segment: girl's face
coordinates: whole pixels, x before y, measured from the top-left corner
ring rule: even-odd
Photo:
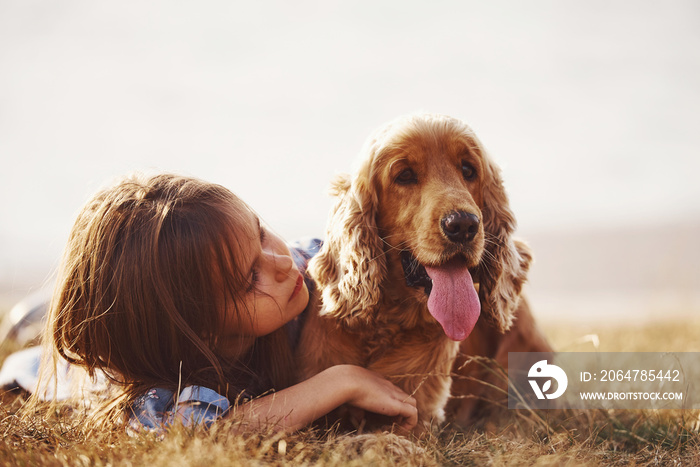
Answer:
[[[289,249],[282,239],[262,226],[258,217],[249,211],[244,217],[250,221],[250,231],[255,232],[255,237],[250,239],[249,243],[243,245],[242,260],[237,263],[242,269],[243,275],[248,278],[249,284],[242,296],[244,303],[239,305],[238,310],[249,310],[249,315],[238,316],[232,304],[226,311],[224,337],[259,337],[270,333],[278,329],[301,313],[309,302],[309,293],[303,279],[303,275],[296,267]]]

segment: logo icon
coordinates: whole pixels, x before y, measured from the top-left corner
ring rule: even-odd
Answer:
[[[567,388],[568,382],[568,378],[565,372],[559,367],[553,364],[548,364],[546,360],[541,360],[533,365],[530,369],[528,373],[529,378],[550,378],[543,382],[541,389],[537,380],[533,379],[528,380],[534,392],[538,399],[555,399],[561,396]],[[546,393],[551,389],[552,383],[552,379],[556,380],[557,384],[556,391],[552,393]]]

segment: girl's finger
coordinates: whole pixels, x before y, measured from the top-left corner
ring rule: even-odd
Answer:
[[[411,396],[409,396],[405,399],[403,399],[403,402],[407,403],[413,406],[413,407],[417,407],[417,402],[415,398]]]
[[[416,425],[418,420],[416,405],[404,404],[404,409],[402,415],[403,421],[401,424],[401,426],[407,429],[411,429]]]

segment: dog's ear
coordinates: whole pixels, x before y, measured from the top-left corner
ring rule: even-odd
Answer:
[[[377,201],[375,191],[370,188],[369,169],[365,167],[352,181],[349,175],[341,175],[333,182],[331,193],[336,199],[328,221],[325,241],[320,251],[310,262],[309,270],[321,293],[323,301],[322,314],[328,314],[345,321],[349,325],[369,322],[373,311],[380,299],[381,285],[386,275],[386,266],[381,239],[377,231],[376,222]]]
[[[486,241],[486,251],[476,273],[480,285],[479,292],[483,312],[492,320],[501,331],[509,329],[512,324],[514,315],[532,258],[531,250],[524,242],[514,240],[513,235],[516,225],[515,218],[509,206],[499,169],[490,159],[486,151],[481,150],[485,164],[485,177],[483,187],[483,206],[482,211]]]

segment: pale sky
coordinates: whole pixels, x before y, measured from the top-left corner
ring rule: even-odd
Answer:
[[[402,114],[419,111],[446,113],[467,120],[504,170],[506,185],[522,231],[569,230],[700,218],[700,3],[692,1],[439,1],[267,2],[124,0],[118,2],[2,0],[0,10],[0,288],[23,286],[56,265],[77,210],[92,192],[114,177],[142,168],[189,174],[226,185],[253,206],[273,228],[289,240],[306,235],[322,236],[330,203],[325,191],[333,174],[349,171],[366,137],[379,125]]]

